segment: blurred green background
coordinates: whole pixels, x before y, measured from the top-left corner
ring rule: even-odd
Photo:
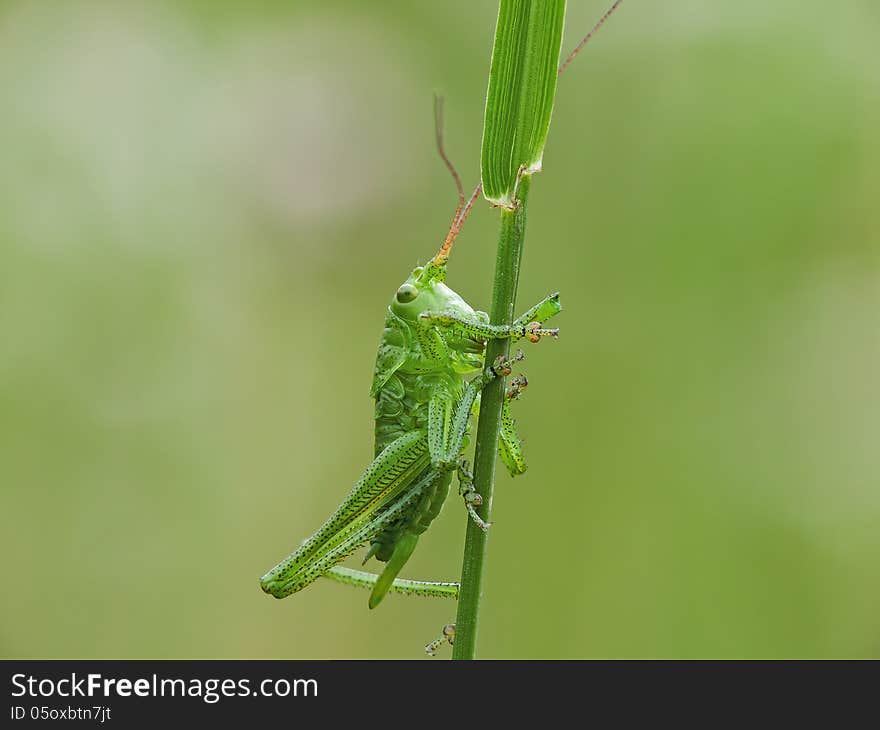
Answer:
[[[3,556],[0,647],[2,657],[415,657],[454,615],[454,604],[392,596],[371,612],[366,593],[324,581],[282,602],[261,593],[257,578],[319,525],[346,492],[372,455],[372,402],[367,395],[384,308],[412,267],[437,249],[454,207],[454,188],[433,149],[431,95],[436,88],[447,98],[447,145],[468,187],[477,181],[483,100],[496,10],[495,2],[34,2],[0,2],[0,550]],[[479,652],[484,657],[880,657],[880,386],[880,63],[880,6],[872,0],[829,6],[820,2],[657,3],[629,1],[561,80],[542,174],[533,183],[519,310],[556,288],[563,292],[562,338],[527,350],[528,394],[516,405],[531,470],[516,482],[501,473],[496,493]],[[449,283],[478,308],[488,307],[498,216],[483,203],[472,215],[452,259]],[[466,514],[452,498],[404,571],[407,577],[454,579],[459,571]],[[564,47],[570,50],[607,2],[570,2]]]

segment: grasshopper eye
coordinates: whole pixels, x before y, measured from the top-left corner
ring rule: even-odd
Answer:
[[[400,287],[397,291],[396,298],[399,303],[408,303],[413,301],[418,295],[418,291],[414,285],[406,283],[400,286]]]

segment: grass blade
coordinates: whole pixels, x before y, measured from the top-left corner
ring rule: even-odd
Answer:
[[[509,208],[514,205],[516,190],[521,174],[534,172],[540,169],[554,101],[566,3],[562,0],[500,0],[486,103],[481,156],[481,172],[484,195],[490,202]]]

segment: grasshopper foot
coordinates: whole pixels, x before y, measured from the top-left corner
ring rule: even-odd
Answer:
[[[512,370],[512,366],[516,363],[525,359],[525,356],[522,350],[518,350],[514,356],[508,359],[501,355],[498,356],[491,368],[492,371],[496,377],[505,377],[511,374]]]
[[[455,627],[455,623],[451,623],[444,626],[442,635],[425,646],[426,653],[430,656],[435,656],[437,650],[443,643],[448,642],[450,646],[454,645]]]
[[[471,518],[478,527],[484,532],[488,533],[491,523],[482,520],[475,510],[475,506],[481,506],[483,501],[481,495],[475,492],[464,495],[466,508]]]
[[[473,476],[469,468],[469,464],[466,460],[462,460],[459,465],[458,471],[459,487],[459,494],[463,498],[467,511],[471,518],[480,529],[487,533],[491,523],[484,521],[477,513],[475,509],[483,504],[483,498],[476,490],[473,483]]]
[[[506,398],[509,400],[513,400],[517,399],[528,385],[527,377],[523,374],[514,377],[509,383],[509,386],[506,391]]]
[[[542,337],[548,336],[558,340],[559,332],[559,328],[549,329],[543,328],[540,322],[533,321],[523,327],[522,335],[532,343],[536,343],[540,341]]]

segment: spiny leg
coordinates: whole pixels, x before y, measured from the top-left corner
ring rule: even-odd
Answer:
[[[503,462],[512,476],[516,476],[525,472],[527,467],[524,458],[521,440],[516,429],[516,425],[511,412],[510,402],[519,397],[528,384],[526,376],[521,374],[513,378],[509,381],[502,407],[499,440],[499,454]]]
[[[485,531],[490,526],[477,515],[475,507],[482,505],[482,498],[473,487],[473,478],[467,467],[460,457],[469,419],[476,399],[483,387],[496,378],[510,374],[512,365],[524,358],[521,350],[508,360],[501,357],[490,367],[466,384],[463,395],[452,416],[446,404],[432,402],[428,409],[445,415],[441,418],[429,419],[429,437],[432,467],[441,471],[458,470],[459,492],[464,499],[468,513],[478,526]],[[442,434],[443,448],[438,450],[437,444],[441,439]]]
[[[424,312],[419,315],[421,321],[429,324],[447,328],[470,337],[484,340],[493,339],[518,339],[525,338],[534,343],[539,342],[541,338],[548,337],[558,338],[559,330],[543,328],[540,321],[534,320],[523,322],[517,321],[510,325],[497,325],[487,324],[478,320],[465,318],[451,313],[441,312]]]
[[[487,323],[477,316],[465,317],[447,312],[424,312],[420,314],[420,321],[423,325],[432,325],[453,330],[469,337],[480,339],[515,339],[526,338],[533,342],[537,342],[544,336],[558,337],[558,329],[547,329],[542,327],[542,323],[561,311],[558,293],[554,293],[537,304],[509,325],[495,325]]]
[[[513,364],[525,358],[521,350],[507,360],[500,356],[493,365],[467,383],[462,396],[453,414],[440,402],[429,404],[429,428],[428,441],[431,454],[431,466],[440,471],[448,471],[459,468],[460,455],[470,416],[476,399],[482,389],[495,378],[509,375]],[[443,412],[443,418],[430,419],[431,407],[438,413]],[[430,447],[431,442],[436,443],[440,437],[442,432],[443,448]]]
[[[447,456],[447,445],[450,440],[454,417],[454,404],[452,395],[444,389],[438,389],[430,398],[428,406],[428,447],[433,468],[441,468]]]
[[[519,348],[515,354],[507,359],[503,355],[499,355],[491,367],[492,376],[487,376],[485,383],[491,382],[496,377],[505,377],[511,374],[513,365],[525,359],[525,354]]]
[[[423,477],[404,494],[397,496],[396,500],[388,506],[371,512],[363,518],[355,518],[350,526],[336,534],[306,559],[300,559],[297,553],[281,563],[261,579],[262,588],[277,598],[282,598],[298,591],[326,573],[396,520],[429,490],[438,476],[438,472],[429,469]]]
[[[485,522],[476,511],[476,507],[483,505],[483,498],[476,490],[474,486],[473,475],[469,467],[469,462],[462,460],[459,465],[457,472],[459,487],[459,495],[463,498],[467,511],[471,518],[479,528],[487,533],[492,523]]]
[[[389,592],[405,595],[457,599],[459,594],[460,584],[456,582],[445,582],[423,581],[395,578]],[[342,566],[335,566],[321,576],[346,585],[371,589],[375,586],[379,576],[373,573],[349,568]]]
[[[458,470],[459,493],[464,499],[468,512],[478,525],[484,530],[488,529],[488,525],[476,513],[474,506],[482,503],[482,497],[474,490],[472,477],[467,469],[467,464],[461,460],[460,456],[469,418],[475,401],[484,384],[495,377],[494,370],[486,369],[493,375],[487,379],[484,375],[476,377],[466,385],[462,397],[453,414],[451,408],[451,402],[448,398],[439,396],[432,398],[429,407],[428,438],[432,467],[441,471]]]
[[[442,635],[425,646],[426,653],[430,656],[435,656],[437,650],[443,643],[448,642],[450,646],[454,645],[455,627],[455,623],[451,623],[444,626]]]
[[[261,585],[264,591],[279,599],[309,584],[300,579],[299,573],[346,539],[353,532],[371,520],[377,511],[396,498],[427,465],[429,461],[427,440],[423,432],[411,431],[392,442],[376,457],[337,509],[318,531],[311,536],[290,555],[279,563],[261,578]],[[322,573],[307,570],[312,581]]]
[[[433,362],[444,362],[448,360],[448,347],[446,341],[434,327],[426,326],[416,326],[416,335],[423,357]]]

